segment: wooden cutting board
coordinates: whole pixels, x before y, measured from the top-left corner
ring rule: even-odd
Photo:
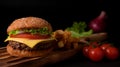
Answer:
[[[81,49],[82,46],[81,46],[76,50],[77,49],[73,49],[65,51],[54,51],[52,52],[48,55],[44,57],[39,57],[29,58],[15,57],[9,55],[6,50],[6,47],[1,47],[0,50],[0,67],[27,67],[25,66],[32,67],[42,67],[48,64],[51,64],[65,60],[73,56],[77,53],[78,53],[79,49]],[[86,38],[89,38],[90,41],[101,41],[106,39],[107,37],[107,33],[98,33],[94,34]]]
[[[25,66],[32,67],[42,67],[48,64],[52,64],[57,62],[62,61],[69,58],[73,56],[77,53],[77,51],[73,49],[74,50],[60,51],[55,51],[48,55],[49,56],[43,57],[39,57],[29,58],[15,57],[9,55],[6,50],[6,47],[2,47],[1,49],[0,47],[0,67],[27,67]],[[64,58],[63,56],[64,54]]]

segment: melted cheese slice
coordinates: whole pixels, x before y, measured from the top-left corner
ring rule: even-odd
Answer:
[[[7,41],[11,41],[9,40],[15,41],[26,44],[27,46],[32,48],[37,44],[41,42],[46,41],[55,40],[55,38],[43,39],[36,39],[32,40],[34,39],[30,39],[18,38],[12,38],[8,37],[5,41],[6,42]]]

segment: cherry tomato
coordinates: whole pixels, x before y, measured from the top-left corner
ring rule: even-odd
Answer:
[[[89,57],[88,54],[88,53],[91,48],[90,46],[84,46],[83,49],[83,54],[85,57]]]
[[[51,37],[48,35],[44,35],[34,34],[24,33],[20,33],[22,34],[10,35],[10,37],[19,38],[23,38],[36,39],[45,39]]]
[[[106,48],[111,46],[111,44],[109,43],[105,43],[100,46],[102,50],[105,50]]]
[[[94,47],[98,47],[98,42],[94,41],[96,42],[90,42],[90,44],[89,45],[85,45],[83,48],[83,55],[88,58],[89,58],[89,55],[88,54],[91,48],[92,49]]]
[[[104,52],[103,51],[100,47],[98,47],[90,49],[89,54],[89,58],[93,61],[97,62],[102,60],[104,56]]]
[[[117,59],[119,55],[119,51],[118,48],[114,47],[108,47],[107,49],[106,47],[105,55],[108,59],[113,60]]]

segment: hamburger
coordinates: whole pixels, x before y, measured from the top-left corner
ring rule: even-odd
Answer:
[[[42,57],[48,55],[53,49],[56,41],[55,38],[54,39],[51,35],[53,30],[52,31],[52,27],[50,23],[44,19],[36,17],[22,17],[24,18],[20,18],[15,20],[8,26],[7,30],[7,34],[9,35],[5,41],[6,42],[8,42],[8,45],[6,46],[7,50],[8,53],[13,56],[24,57],[34,57],[38,56]]]

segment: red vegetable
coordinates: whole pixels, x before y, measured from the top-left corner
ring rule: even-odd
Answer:
[[[98,47],[99,46],[98,42],[94,41],[96,42],[90,42],[89,45],[83,47],[83,55],[88,58],[89,58],[88,54],[90,49],[92,49],[94,47]]]
[[[106,16],[106,12],[105,11],[101,11],[100,15],[91,21],[89,25],[90,29],[94,30],[92,31],[95,32],[101,32],[105,31],[106,23],[105,22]]]
[[[49,35],[45,35],[33,34],[23,33],[19,33],[21,34],[11,35],[10,36],[10,37],[17,38],[22,38],[35,39],[45,39],[51,37]]]
[[[98,62],[102,60],[104,56],[104,52],[103,51],[100,47],[98,47],[90,49],[89,54],[89,58],[93,61]]]
[[[105,55],[108,59],[113,60],[117,59],[119,56],[119,50],[115,47],[108,47],[107,49],[106,47]]]
[[[104,51],[107,49],[105,48],[111,47],[111,44],[109,43],[105,43],[100,46],[100,48]]]
[[[92,42],[88,45],[83,47],[83,55],[88,58],[89,58],[89,51],[95,47],[98,47],[99,46],[98,42],[94,41],[96,42]]]
[[[83,55],[88,58],[89,56],[88,57],[89,50],[92,48],[89,46],[84,46],[83,49]]]

